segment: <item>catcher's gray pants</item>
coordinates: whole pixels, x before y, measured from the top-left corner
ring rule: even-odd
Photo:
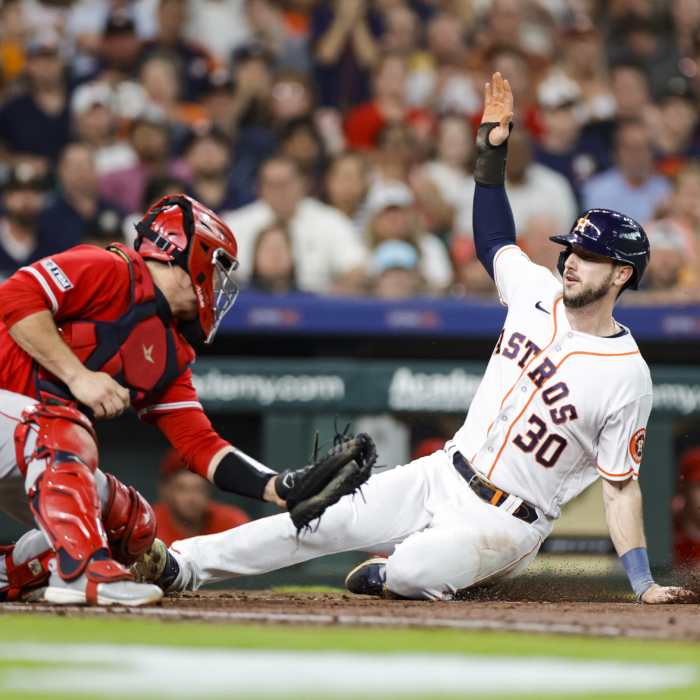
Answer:
[[[523,571],[534,558],[544,538],[551,532],[552,522],[541,516],[534,526],[515,518],[506,510],[487,504],[476,495],[455,469],[444,450],[401,467],[373,476],[363,488],[363,495],[346,496],[324,514],[316,531],[303,534],[298,542],[296,531],[288,514],[268,517],[216,535],[197,537],[173,543],[171,550],[181,566],[181,573],[171,590],[197,590],[201,585],[238,576],[264,573],[327,554],[356,550],[388,555],[386,585],[393,593],[413,599],[449,599],[458,590],[512,577]]]
[[[37,528],[37,524],[30,509],[27,494],[46,466],[44,460],[32,460],[24,477],[17,466],[14,436],[15,430],[26,407],[38,402],[25,396],[0,389],[0,509],[29,528]],[[21,564],[51,547],[49,541],[39,529],[32,529],[17,541],[13,555],[14,564]],[[94,473],[103,508],[109,495],[109,484],[104,474],[99,469]],[[0,554],[0,589],[7,585],[5,557]],[[30,430],[25,447],[25,456],[27,460],[35,445],[35,433]]]

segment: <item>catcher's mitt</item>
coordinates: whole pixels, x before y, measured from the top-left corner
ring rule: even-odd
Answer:
[[[323,458],[317,460],[317,444],[316,444],[311,464],[299,470],[288,470],[280,474],[275,483],[275,489],[279,497],[286,501],[293,522],[298,532],[309,527],[310,522],[320,517],[328,507],[339,501],[342,496],[355,492],[369,477],[377,457],[375,444],[369,434],[361,433],[356,436],[336,435],[335,444]]]

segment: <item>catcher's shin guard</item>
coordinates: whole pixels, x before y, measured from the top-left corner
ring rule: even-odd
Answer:
[[[15,433],[17,464],[26,474],[25,447],[30,429],[37,432],[36,445],[28,461],[45,458],[47,466],[29,492],[30,507],[36,519],[49,539],[56,554],[57,570],[60,577],[67,581],[74,580],[87,571],[88,579],[103,582],[113,576],[115,581],[122,579],[128,572],[115,562],[109,562],[109,546],[101,520],[100,503],[94,476],[98,464],[97,441],[92,425],[83,414],[72,408],[39,404],[26,408]]]
[[[50,575],[49,562],[54,555],[50,548],[20,564],[16,564],[13,557],[15,546],[0,547],[0,556],[4,555],[8,585],[0,590],[0,602],[11,602],[28,600],[33,592],[46,586]]]
[[[133,487],[128,487],[111,475],[106,473],[109,485],[109,497],[101,515],[112,555],[115,560],[127,567],[131,566],[141,559],[151,546],[156,536],[156,519],[152,507]]]

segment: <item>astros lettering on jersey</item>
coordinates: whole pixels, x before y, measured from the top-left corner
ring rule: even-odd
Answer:
[[[502,303],[509,309],[505,325],[463,427],[455,435],[454,444],[473,464],[474,468],[501,490],[514,494],[539,508],[550,518],[559,518],[562,506],[585,490],[600,475],[615,482],[637,477],[643,451],[646,425],[652,406],[652,383],[648,368],[628,328],[611,337],[598,337],[574,331],[567,320],[562,297],[562,284],[546,268],[533,264],[516,245],[503,246],[494,260],[495,280]]]

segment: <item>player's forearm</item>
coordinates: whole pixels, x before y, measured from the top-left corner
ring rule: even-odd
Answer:
[[[476,185],[474,194],[473,221],[474,240],[477,256],[491,277],[494,278],[494,259],[499,250],[505,246],[516,244],[516,232],[513,216],[504,185],[497,187],[484,187]]]
[[[614,482],[607,480],[603,480],[603,495],[607,522],[611,538],[618,554],[621,557],[632,549],[646,547],[646,543],[644,533],[642,507],[642,497],[638,482],[630,478],[624,482]]]
[[[277,474],[239,450],[228,445],[215,454],[210,463],[207,475],[207,479],[224,491],[274,503],[282,507],[286,505],[277,495],[275,488],[275,482]]]
[[[43,367],[63,382],[70,385],[80,373],[86,370],[78,358],[63,340],[56,326],[51,314],[48,310],[36,313],[26,317],[10,327],[9,332],[15,342]]]

